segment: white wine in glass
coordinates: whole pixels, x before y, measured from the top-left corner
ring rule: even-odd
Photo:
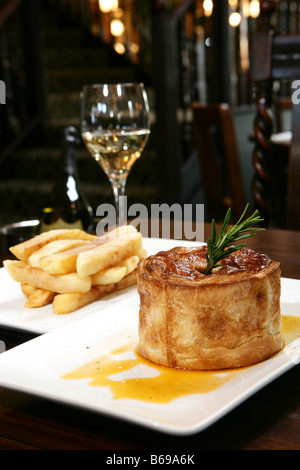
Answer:
[[[92,156],[101,166],[108,177],[113,189],[116,209],[116,223],[122,225],[126,223],[127,217],[120,202],[120,197],[125,195],[125,188],[128,175],[134,163],[141,155],[147,142],[150,132],[150,115],[147,95],[143,83],[125,83],[123,84],[96,84],[84,86],[81,101],[81,132],[84,143]]]

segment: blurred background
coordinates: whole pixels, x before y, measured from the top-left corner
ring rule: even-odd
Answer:
[[[39,217],[55,181],[61,156],[63,128],[70,125],[79,126],[80,92],[84,84],[90,83],[142,81],[146,87],[150,104],[152,125],[150,138],[141,158],[133,166],[127,182],[128,204],[143,203],[150,209],[151,204],[164,202],[186,204],[205,203],[205,193],[197,146],[194,137],[191,104],[228,103],[233,116],[246,201],[253,207],[252,181],[254,172],[252,163],[253,141],[252,137],[255,112],[249,66],[249,39],[252,33],[262,27],[286,34],[298,32],[299,18],[299,1],[213,0],[0,0],[0,78],[5,84],[5,103],[0,103],[0,225]],[[114,201],[108,178],[82,145],[77,153],[80,181],[94,212],[99,204]],[[290,117],[287,112],[286,124],[288,130]],[[260,4],[265,4],[263,13]]]

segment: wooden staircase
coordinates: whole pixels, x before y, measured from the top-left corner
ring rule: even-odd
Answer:
[[[112,50],[72,24],[68,24],[51,6],[45,6],[42,1],[42,23],[44,47],[44,55],[48,109],[48,117],[44,126],[44,134],[34,141],[30,140],[6,159],[0,167],[0,225],[18,221],[38,218],[54,184],[60,159],[63,129],[69,125],[79,126],[80,92],[84,84],[97,82],[140,81],[141,77],[138,69],[114,54]],[[157,162],[155,147],[154,129],[145,150],[140,160],[136,162],[128,179],[127,187],[128,203],[140,202],[147,206],[158,201]],[[113,202],[112,190],[105,174],[82,145],[78,155],[78,162],[80,179],[87,198],[95,211],[99,204],[106,202]],[[152,90],[148,90],[151,108],[153,108]]]

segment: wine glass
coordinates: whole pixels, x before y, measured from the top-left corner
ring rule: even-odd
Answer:
[[[127,178],[132,166],[140,156],[147,142],[150,132],[150,115],[147,95],[143,83],[121,83],[119,84],[96,84],[83,86],[81,102],[81,132],[84,143],[92,156],[100,165],[108,177],[114,193],[116,213],[116,222],[120,225],[126,224],[126,208],[121,203],[121,196],[125,196],[125,189]]]

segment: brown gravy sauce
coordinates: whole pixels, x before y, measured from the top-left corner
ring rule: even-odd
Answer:
[[[175,399],[187,395],[211,392],[232,379],[240,373],[241,369],[213,371],[188,371],[158,366],[143,358],[135,351],[136,345],[129,342],[125,346],[111,351],[109,355],[98,358],[64,375],[62,379],[75,380],[86,379],[90,380],[89,385],[95,387],[109,387],[115,400],[130,399],[162,404],[170,402]],[[282,335],[285,347],[300,336],[300,317],[287,315],[283,315]],[[146,367],[151,373],[149,378],[138,372],[136,377],[126,377],[127,372],[133,372],[133,368]],[[124,377],[117,378],[119,373],[125,373]],[[126,353],[131,353],[129,359]]]
[[[147,271],[150,275],[156,275],[161,278],[166,278],[170,276],[182,277],[186,279],[203,279],[205,268],[207,263],[206,260],[207,246],[190,248],[182,247],[176,247],[167,251],[162,251],[154,255],[148,257],[144,264]],[[264,269],[270,265],[272,261],[267,255],[259,253],[247,248],[244,248],[230,254],[227,258],[221,260],[222,267],[218,268],[217,274],[220,275],[241,273],[246,272],[254,274]]]

